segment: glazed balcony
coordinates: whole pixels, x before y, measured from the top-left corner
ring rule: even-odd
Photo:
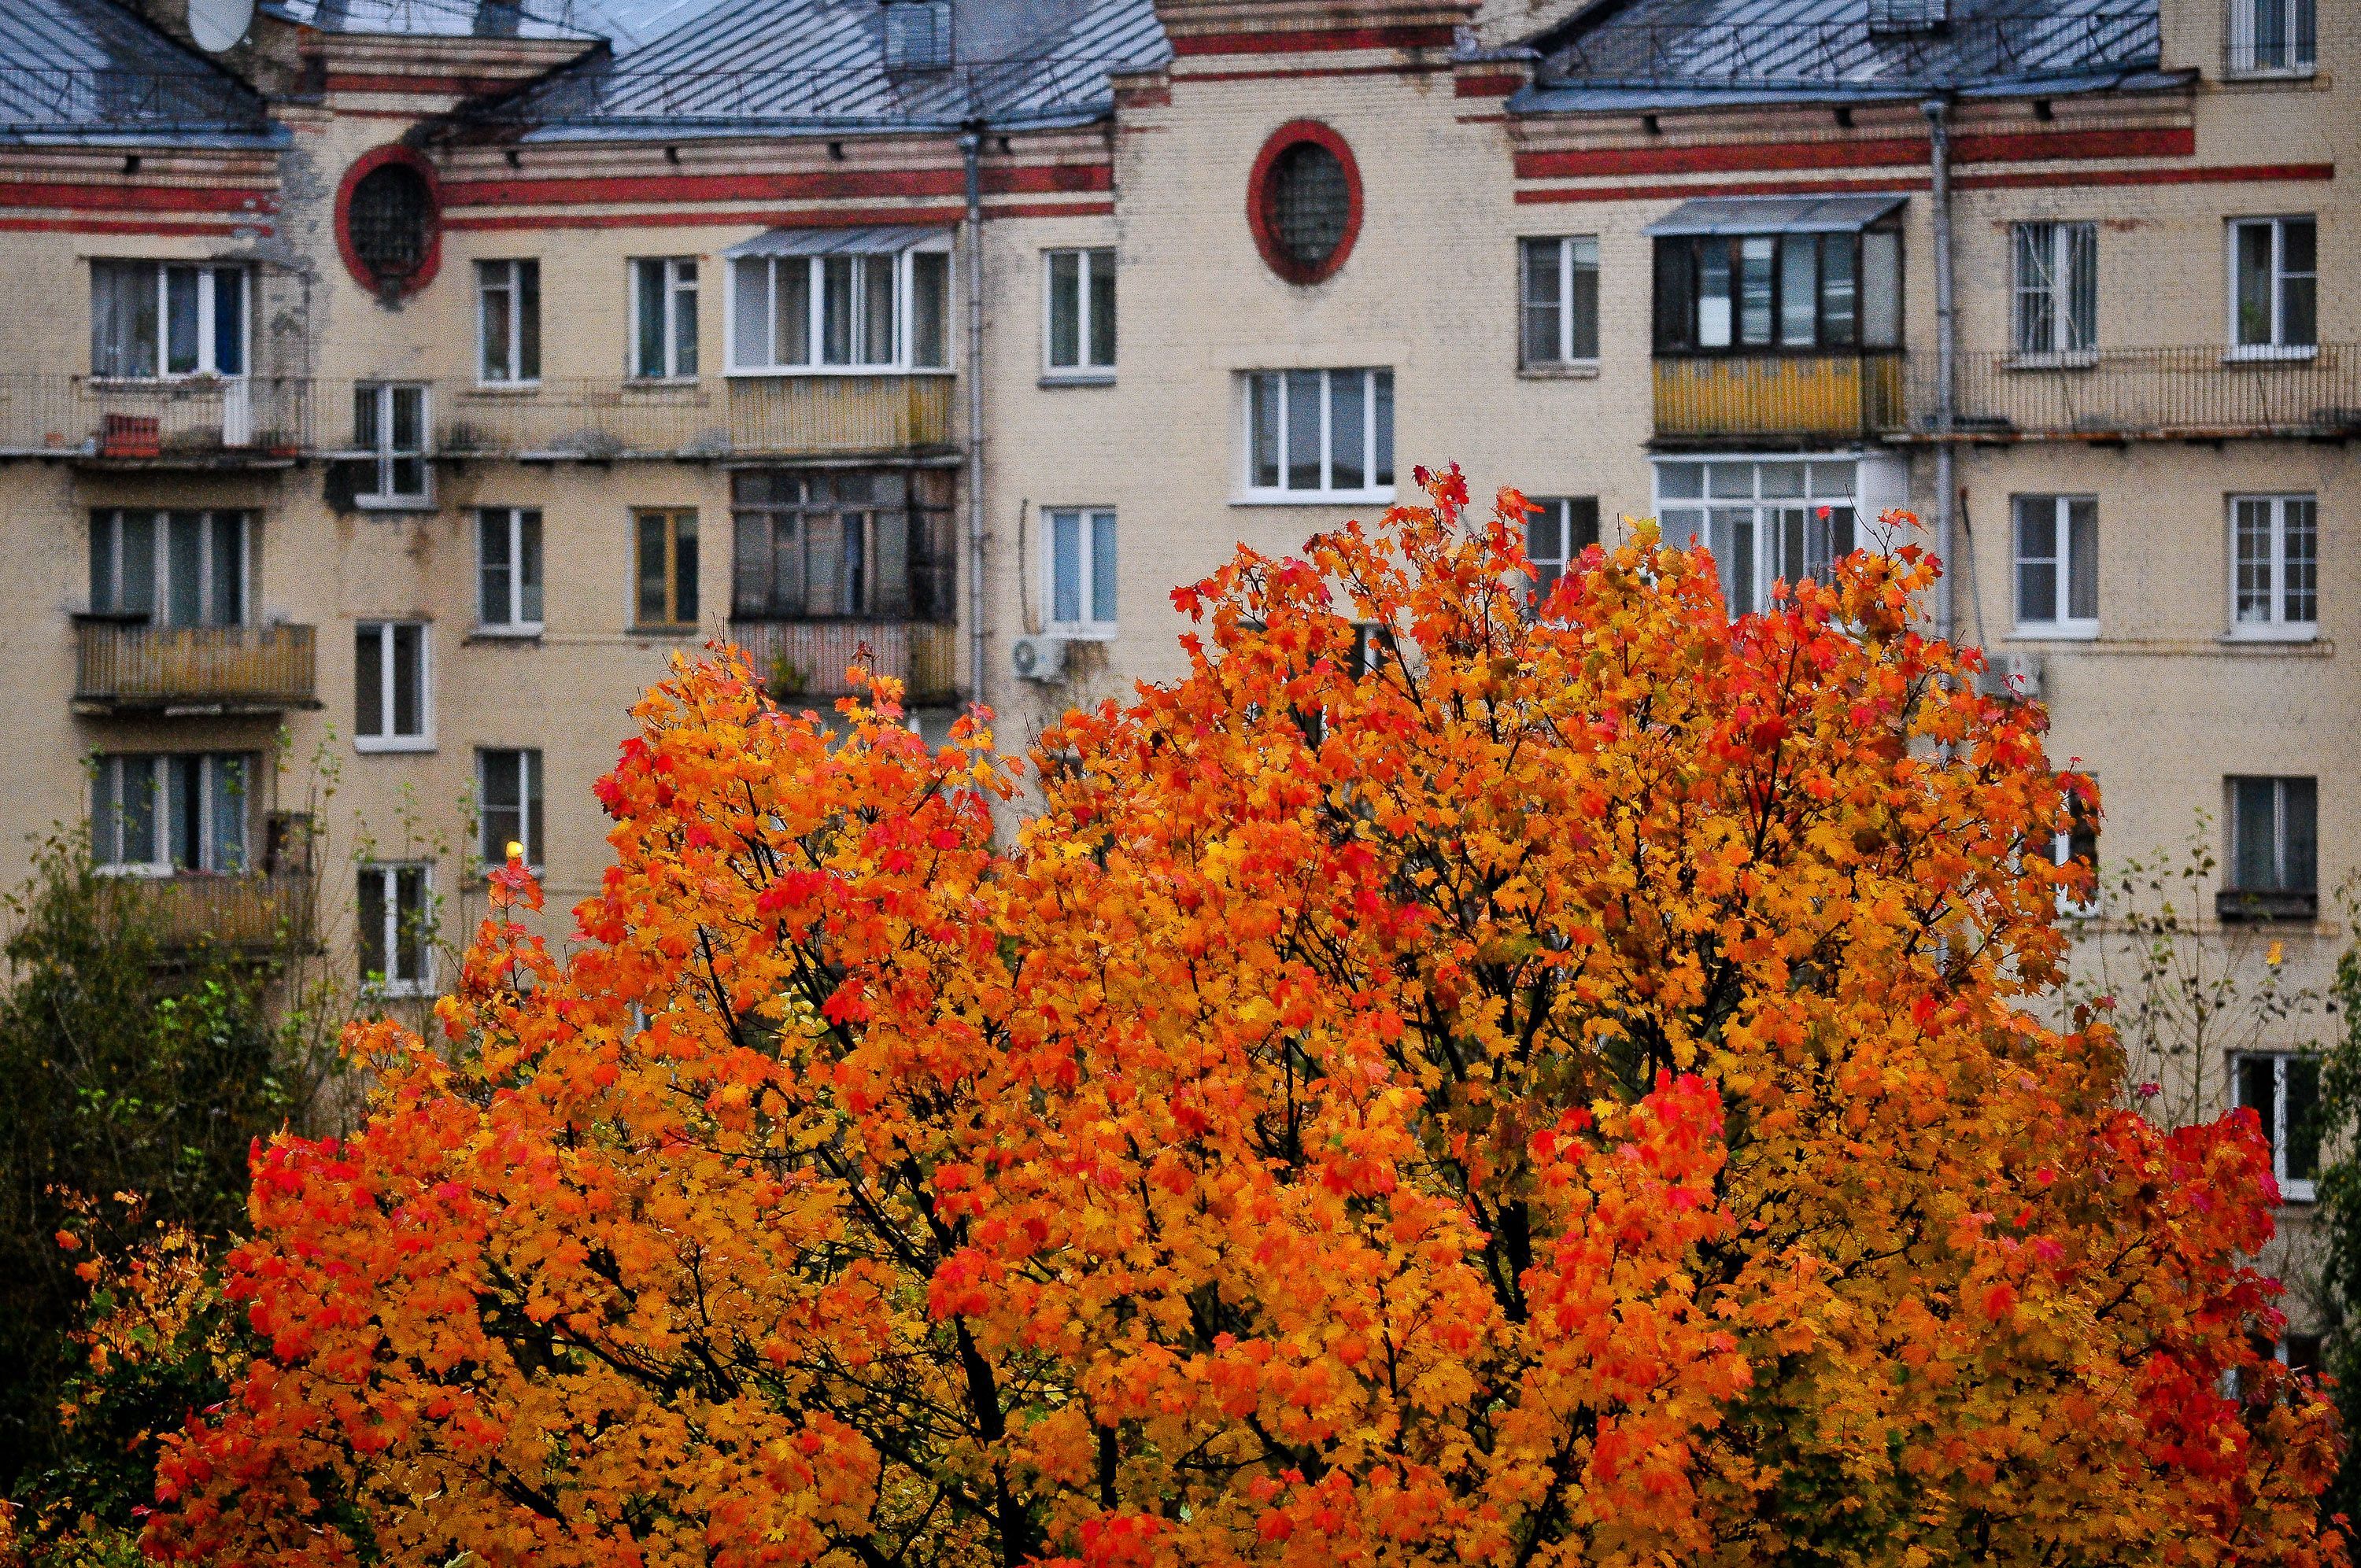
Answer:
[[[2211,345],[2114,349],[2037,358],[1990,352],[1959,356],[1953,440],[1962,442],[2199,440],[2247,437],[2344,438],[2361,433],[2361,345],[2323,344],[2306,351],[2248,358]],[[1931,354],[1913,356],[1910,421],[1898,440],[1937,440],[1937,367]]]
[[[170,717],[262,715],[317,707],[315,629],[312,626],[156,627],[140,620],[90,615],[77,618],[77,675],[74,710],[93,716],[150,715]]]
[[[855,689],[845,674],[856,664],[903,682],[906,706],[938,705],[955,700],[957,693],[957,628],[948,623],[873,620],[735,621],[730,637],[746,651],[751,665],[782,704],[825,707]]]
[[[205,949],[252,956],[312,950],[316,945],[316,879],[301,872],[246,873],[188,872],[159,877],[126,875],[104,879],[102,899],[130,902],[136,906],[121,912],[146,924],[160,953],[170,958]]]
[[[71,375],[0,376],[0,455],[61,457],[110,466],[196,468],[289,465],[310,442],[310,383],[303,378],[279,377],[196,377],[165,379],[108,379]]]
[[[1898,354],[1661,356],[1653,361],[1654,432],[1658,438],[1748,443],[1757,440],[1860,439],[1903,422],[1905,382],[1904,361]]]
[[[518,389],[445,383],[433,388],[431,406],[434,456],[555,461],[652,458],[744,458],[882,455],[954,448],[954,380],[945,374],[711,378],[693,383],[642,382],[616,378],[549,379]]]

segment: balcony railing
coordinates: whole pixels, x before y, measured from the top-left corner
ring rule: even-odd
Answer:
[[[445,455],[602,460],[640,457],[741,457],[881,455],[953,444],[953,380],[948,375],[933,374],[714,378],[693,384],[639,383],[621,379],[545,380],[528,389],[489,389],[471,384],[434,388],[431,412],[438,453]]]
[[[257,714],[317,707],[315,628],[306,625],[170,628],[90,616],[77,621],[77,680],[73,706],[82,712],[99,714],[149,713],[200,715]]]
[[[823,706],[854,691],[847,669],[858,665],[904,682],[906,705],[940,704],[956,698],[956,628],[943,623],[865,620],[741,621],[732,623],[731,638],[747,652],[752,668],[768,683],[776,700],[792,707],[799,702]]]
[[[1719,357],[1658,357],[1654,362],[1654,429],[1658,437],[1861,437],[1902,422],[1905,376],[1899,355],[1767,355]]]
[[[1964,441],[2187,439],[2269,436],[2304,437],[2361,433],[2361,345],[2322,345],[2299,357],[2246,358],[2212,346],[2109,349],[2085,356],[2033,360],[2003,353],[1959,356],[1954,439]],[[1931,353],[1913,358],[1910,417],[1905,436],[1927,439],[1936,434],[1937,367]]]
[[[68,456],[136,464],[210,466],[288,461],[310,444],[310,382],[299,378],[196,378],[163,380],[117,380],[60,374],[0,376],[0,455]]]
[[[147,923],[160,951],[178,955],[200,948],[250,954],[306,951],[316,945],[316,883],[313,877],[299,873],[196,873],[158,877],[124,876],[106,879],[102,895],[104,899],[137,901],[137,909],[125,911]]]

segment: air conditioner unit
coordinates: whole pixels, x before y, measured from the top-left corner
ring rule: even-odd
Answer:
[[[1065,639],[1048,636],[1024,636],[1015,639],[1011,652],[1012,670],[1018,678],[1038,682],[1051,682],[1062,679],[1065,670],[1067,643]]]
[[[1986,668],[1979,678],[1979,690],[1985,696],[2014,701],[2038,701],[2043,696],[2043,662],[2039,656],[2027,654],[2006,653],[1988,656]]]

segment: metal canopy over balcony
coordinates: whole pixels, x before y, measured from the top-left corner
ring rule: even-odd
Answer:
[[[72,707],[84,715],[238,716],[267,715],[296,708],[317,708],[315,630],[308,625],[173,628],[94,616],[77,618],[77,680]]]

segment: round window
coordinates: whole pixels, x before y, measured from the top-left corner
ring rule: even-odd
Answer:
[[[436,194],[430,172],[405,148],[380,148],[356,163],[346,177],[338,234],[348,267],[361,281],[383,292],[407,293],[423,286],[432,278],[439,258],[439,220]]]
[[[1285,126],[1268,141],[1257,163],[1250,197],[1250,218],[1259,249],[1272,269],[1294,283],[1321,281],[1341,267],[1354,242],[1360,220],[1361,192],[1356,168],[1345,140],[1327,126],[1306,121]]]

